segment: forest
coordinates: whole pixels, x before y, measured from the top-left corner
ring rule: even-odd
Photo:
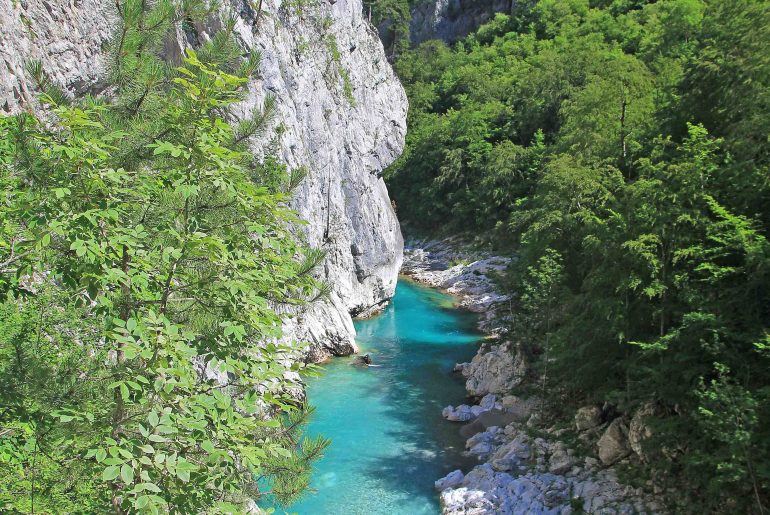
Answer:
[[[767,513],[770,498],[770,154],[770,3],[759,0],[545,0],[517,3],[510,15],[502,14],[451,47],[435,40],[399,54],[394,65],[408,92],[410,106],[407,150],[385,176],[407,234],[472,234],[477,243],[515,256],[514,266],[499,281],[515,295],[509,329],[537,366],[535,384],[556,412],[569,419],[579,405],[608,402],[626,414],[645,405],[655,416],[653,436],[645,443],[647,464],[633,473],[675,493],[675,512]]]

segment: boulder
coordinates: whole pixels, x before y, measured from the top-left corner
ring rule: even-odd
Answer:
[[[628,436],[631,449],[636,453],[643,462],[648,461],[649,457],[643,448],[643,441],[651,437],[653,433],[648,424],[648,418],[661,415],[661,411],[655,403],[648,402],[636,411],[630,423]]]
[[[511,441],[503,445],[497,449],[489,461],[493,469],[497,471],[515,471],[523,468],[532,456],[532,449],[527,435],[521,433]]]
[[[597,446],[599,458],[604,465],[611,465],[619,461],[632,453],[628,437],[629,429],[626,421],[623,417],[613,420],[599,440]]]
[[[575,462],[575,460],[567,452],[563,447],[558,447],[549,458],[548,471],[554,474],[562,475],[571,470]]]
[[[450,405],[446,407],[442,410],[442,416],[448,420],[451,421],[465,422],[474,419],[477,415],[474,414],[471,407],[463,404],[455,408]]]
[[[451,489],[459,487],[462,483],[464,479],[464,475],[461,470],[458,469],[451,472],[446,476],[434,482],[434,486],[437,491],[441,492],[447,489]]]
[[[525,422],[530,416],[538,404],[538,400],[532,397],[524,399],[512,395],[508,395],[503,398],[500,404],[502,405],[502,409],[513,416],[517,422]]]
[[[575,416],[575,426],[578,431],[582,431],[599,426],[602,422],[602,410],[596,406],[586,406],[578,409]]]
[[[486,395],[482,398],[480,402],[480,406],[485,410],[489,410],[494,408],[496,403],[496,396],[490,393]]]
[[[480,413],[478,417],[470,423],[463,426],[460,430],[460,434],[466,438],[468,438],[493,426],[504,427],[518,420],[515,415],[496,409],[491,410]]]
[[[478,433],[467,440],[466,445],[468,454],[478,456],[483,459],[487,457],[495,451],[497,443],[496,435],[500,431],[498,427],[492,427],[485,431]]]
[[[466,389],[470,395],[479,396],[484,396],[491,393],[498,394],[503,394],[522,383],[527,374],[527,365],[526,360],[520,346],[508,343],[491,347],[489,352],[476,354],[468,366],[463,369],[463,375],[467,376]]]

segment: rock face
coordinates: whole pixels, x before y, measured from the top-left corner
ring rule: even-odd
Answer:
[[[450,43],[464,37],[486,22],[493,18],[495,13],[510,13],[516,0],[431,0],[413,7],[411,27],[410,25],[412,43],[417,44],[430,39],[440,39]]]
[[[308,172],[291,205],[307,223],[297,229],[309,246],[326,250],[327,256],[320,275],[332,285],[330,300],[317,303],[286,325],[287,336],[311,343],[308,359],[318,361],[331,355],[348,354],[356,350],[351,315],[366,315],[382,307],[393,294],[402,259],[403,239],[380,172],[402,152],[406,128],[407,98],[387,61],[376,32],[362,16],[361,0],[346,0],[309,2],[299,17],[278,0],[264,0],[260,21],[255,26],[251,4],[242,0],[225,1],[220,15],[231,13],[237,16],[236,36],[243,48],[261,51],[263,58],[259,77],[249,85],[250,94],[240,107],[242,114],[262,105],[267,94],[277,97],[278,121],[285,129],[279,140],[279,157],[291,167],[305,167]],[[99,0],[0,0],[0,111],[13,112],[31,105],[35,97],[23,64],[30,59],[40,59],[51,78],[73,95],[101,91],[104,66],[103,47],[112,34],[112,3]],[[181,32],[171,51],[178,52],[187,44]],[[209,38],[207,27],[198,27],[198,38]],[[254,143],[255,152],[264,147],[264,141]],[[219,26],[218,20],[211,20],[210,27]]]

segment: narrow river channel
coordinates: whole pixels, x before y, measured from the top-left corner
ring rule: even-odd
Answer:
[[[383,313],[372,319],[356,322],[358,340],[362,353],[369,353],[378,367],[369,368],[353,366],[351,358],[338,358],[323,366],[323,374],[308,381],[308,396],[316,411],[308,429],[311,434],[322,434],[332,439],[332,443],[316,466],[312,486],[314,490],[286,511],[302,515],[414,515],[439,513],[438,499],[432,483],[452,470],[470,464],[462,455],[464,441],[459,434],[457,425],[441,419],[441,408],[462,403],[465,395],[462,379],[451,372],[455,363],[470,360],[474,355],[480,335],[475,329],[476,316],[452,308],[452,299],[442,293],[401,280],[394,299]]]

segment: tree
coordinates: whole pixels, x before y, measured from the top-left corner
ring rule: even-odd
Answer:
[[[84,467],[84,477],[98,491],[107,486],[113,512],[233,512],[262,495],[256,478],[266,477],[273,497],[285,503],[297,497],[309,483],[309,464],[328,443],[323,438],[303,438],[298,431],[306,415],[305,406],[292,395],[292,372],[302,372],[298,344],[283,342],[278,305],[300,306],[325,290],[311,275],[322,254],[303,250],[289,230],[289,224],[300,222],[286,206],[289,190],[299,176],[262,167],[245,146],[250,136],[264,129],[270,106],[234,127],[227,123],[229,109],[242,98],[249,76],[258,66],[258,55],[241,61],[230,38],[233,23],[174,68],[161,59],[162,36],[175,22],[208,13],[191,3],[178,12],[169,5],[129,1],[121,5],[122,25],[116,38],[112,74],[116,96],[66,104],[37,66],[38,82],[53,116],[43,123],[24,113],[2,124],[9,138],[2,150],[2,182],[16,187],[2,207],[4,284],[10,303],[36,302],[39,283],[56,288],[99,329],[90,335],[75,321],[63,330],[72,333],[77,364],[62,379],[81,378],[95,399],[86,402],[65,394],[54,410],[36,400],[52,393],[11,388],[19,406],[35,405],[33,425],[26,427],[18,409],[2,411],[2,423],[34,444],[12,458],[34,468],[37,448],[55,448],[50,460],[63,457]],[[22,355],[29,355],[33,342],[29,325],[23,318],[8,329]],[[37,377],[62,367],[37,354],[41,362],[29,361],[20,365]],[[19,379],[4,341],[3,381],[13,387]],[[67,437],[47,440],[40,435],[41,428],[54,426]],[[64,300],[55,309],[70,309]]]

